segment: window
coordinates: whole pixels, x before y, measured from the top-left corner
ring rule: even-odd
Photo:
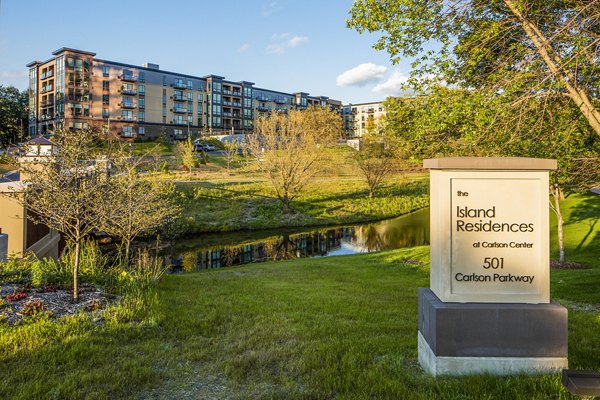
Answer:
[[[129,126],[123,126],[122,129],[122,135],[128,137],[132,137],[133,135],[133,127]]]
[[[102,118],[109,118],[110,114],[109,113],[109,109],[107,108],[103,108],[102,111]]]
[[[190,115],[186,118],[188,119],[188,124],[191,124],[189,125],[193,124],[193,117],[194,116]]]
[[[187,100],[190,102],[194,101],[193,100],[193,94],[192,92],[188,92],[187,95]]]
[[[248,109],[244,109],[244,117],[247,118],[252,118],[252,110]]]
[[[133,107],[134,105],[133,101],[131,97],[122,97],[122,106],[127,107]]]
[[[166,105],[163,104],[162,112],[162,116],[165,117],[167,116],[167,112]]]
[[[145,135],[145,127],[138,127],[138,134],[141,135]]]
[[[102,100],[103,104],[109,104],[109,97],[111,96],[107,95],[102,95]]]
[[[174,108],[172,109],[176,112],[182,112],[184,111],[182,103],[174,103]]]
[[[187,83],[187,87],[189,90],[193,90],[193,84],[191,80],[188,80]]]
[[[221,117],[215,116],[213,116],[212,119],[212,126],[220,126],[221,124]]]
[[[184,124],[184,120],[182,115],[177,115],[175,116],[174,117],[174,123],[177,124]]]
[[[250,120],[245,120],[244,123],[245,128],[250,128],[252,124],[252,121]]]
[[[213,97],[213,103],[215,103],[220,104],[221,102],[221,94],[214,94]]]
[[[134,113],[130,110],[122,110],[121,112],[121,116],[123,120],[127,121],[131,121],[134,119],[133,114]]]
[[[167,97],[166,94],[163,94],[162,98],[162,102],[164,106],[165,105],[167,101]]]
[[[183,136],[183,132],[182,129],[174,129],[174,136],[178,137],[179,136]]]
[[[145,120],[145,111],[139,111],[138,113],[138,117],[140,122],[144,122]]]
[[[197,110],[198,114],[201,114],[203,109],[202,105],[200,104],[198,104],[198,106]]]
[[[252,88],[248,87],[244,87],[243,93],[244,91],[244,97],[252,97]]]
[[[252,108],[252,99],[250,98],[244,98],[244,107],[247,108]]]
[[[200,104],[203,100],[203,96],[200,92],[197,96],[197,99]]]
[[[145,107],[145,98],[141,98],[138,100],[139,106],[140,109],[144,109]]]
[[[138,74],[138,81],[141,82],[145,82],[145,72],[141,71]]]
[[[102,83],[102,89],[105,90],[109,90],[109,83],[111,83],[107,80],[103,80]]]
[[[145,95],[145,85],[140,85],[138,86],[139,94],[140,96]]]
[[[213,105],[212,110],[213,115],[220,115],[221,113],[221,107],[217,105]]]
[[[110,72],[110,67],[106,66],[103,66],[102,69],[103,75],[104,77],[108,77]]]
[[[188,103],[187,108],[187,112],[189,113],[193,113],[193,105],[192,103]]]
[[[166,86],[167,82],[166,84],[166,76],[163,75],[162,78],[162,82],[163,86]]]
[[[74,66],[74,58],[72,57],[68,57],[67,60],[67,65],[69,68],[73,68]]]

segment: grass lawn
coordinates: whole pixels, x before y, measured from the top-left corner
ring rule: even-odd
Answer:
[[[118,399],[122,398],[165,399],[228,398],[325,399],[331,398],[354,399],[573,399],[562,387],[559,375],[497,377],[485,376],[432,378],[421,370],[417,361],[417,288],[429,285],[428,246],[380,253],[269,263],[165,277],[159,287],[151,309],[155,316],[142,323],[104,324],[82,316],[74,316],[58,322],[42,320],[18,327],[0,326],[0,364],[2,368],[0,398],[21,399]],[[595,224],[600,216],[599,196],[571,196],[565,202],[567,255],[576,261],[588,263],[589,270],[551,271],[551,295],[569,308],[569,368],[600,370],[600,273],[600,229]]]

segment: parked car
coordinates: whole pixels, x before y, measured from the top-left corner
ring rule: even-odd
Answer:
[[[216,147],[214,145],[206,143],[196,143],[195,146],[195,151],[199,152],[200,151],[212,151],[216,150]]]

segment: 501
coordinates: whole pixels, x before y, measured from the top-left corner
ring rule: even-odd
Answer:
[[[485,257],[484,259],[483,268],[486,269],[503,269],[504,263],[504,258],[490,257]]]

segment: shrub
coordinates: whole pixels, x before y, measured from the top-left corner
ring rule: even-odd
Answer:
[[[44,307],[43,304],[42,300],[38,299],[34,300],[32,300],[26,303],[21,310],[21,313],[28,316],[33,316],[38,315],[43,312]]]

